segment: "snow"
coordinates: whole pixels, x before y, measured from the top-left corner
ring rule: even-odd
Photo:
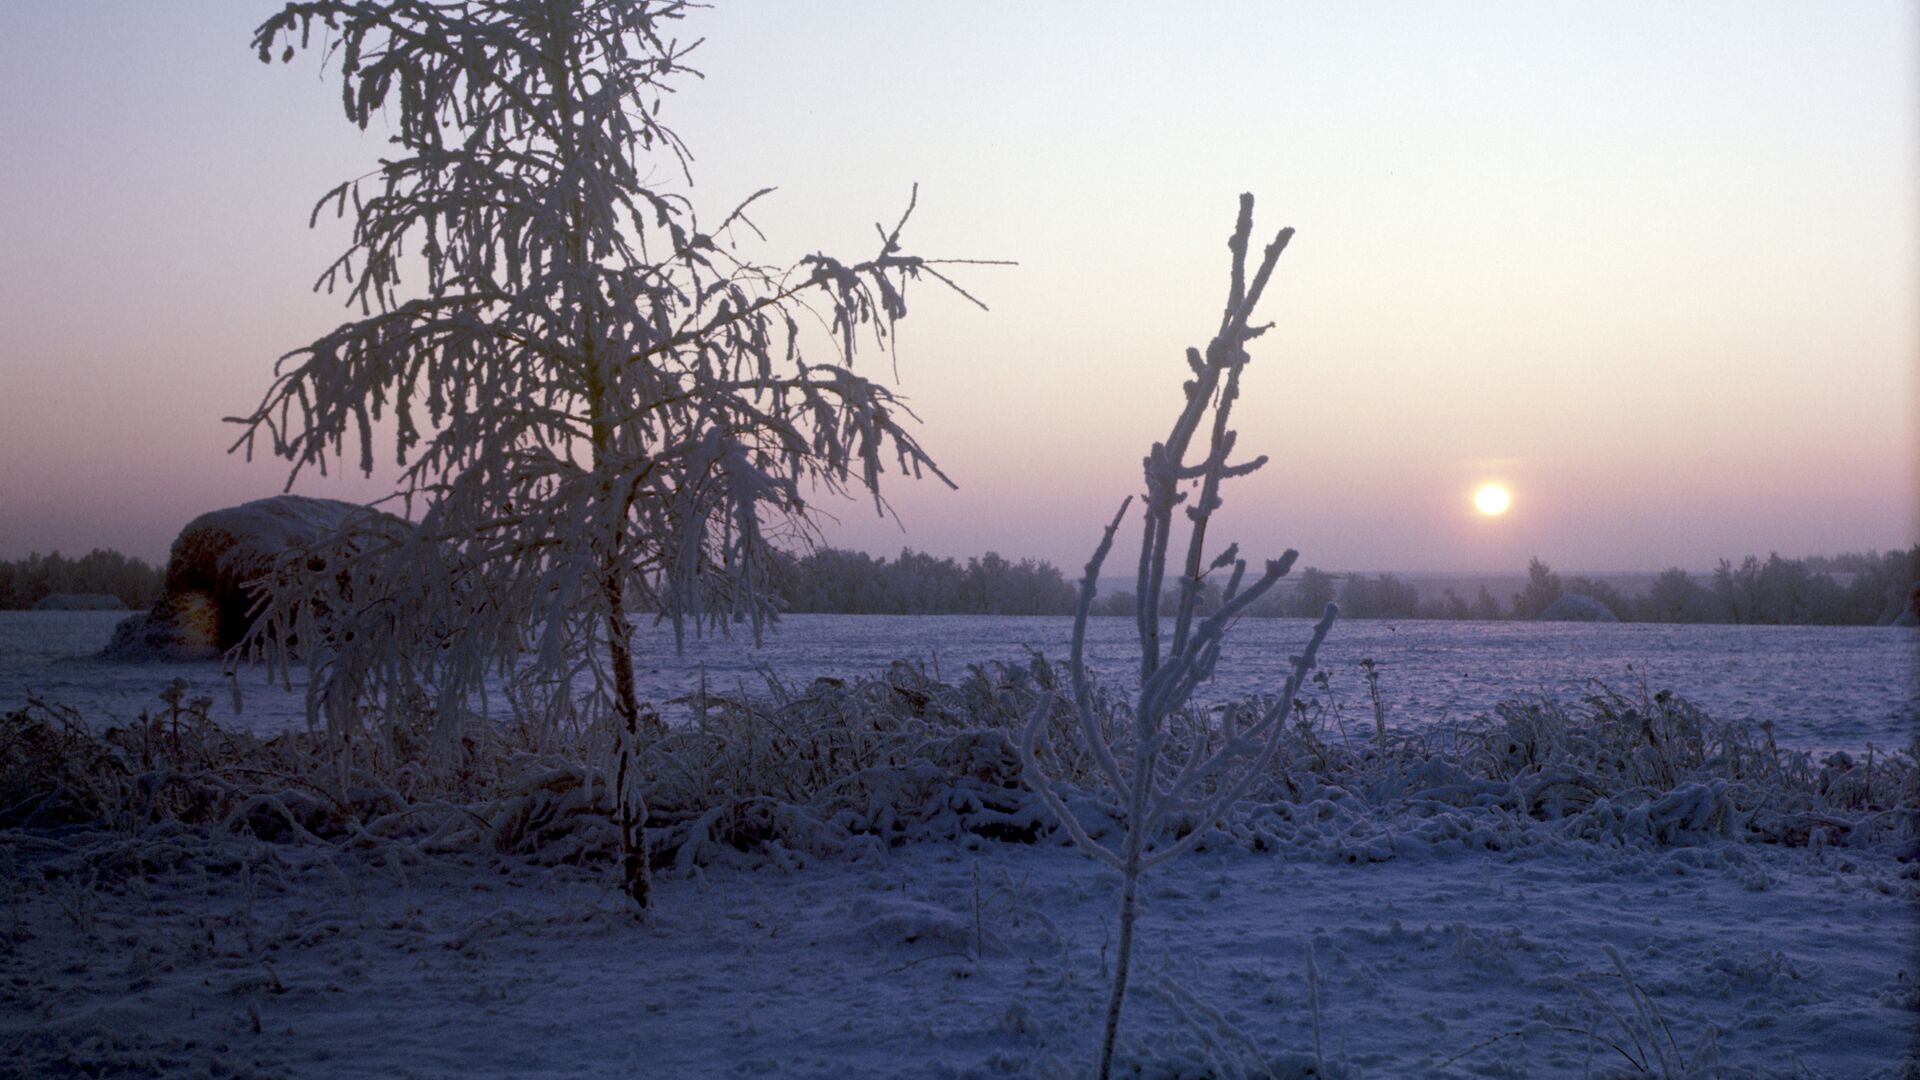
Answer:
[[[694,837],[657,873],[655,923],[641,924],[607,863],[562,864],[472,844],[256,838],[245,830],[161,824],[0,830],[0,1075],[1043,1077],[1087,1075],[1106,998],[1119,878],[1048,834],[1024,844],[1008,812],[968,801],[998,780],[968,764],[934,791],[903,769],[896,785],[924,815],[895,844],[782,842],[779,827],[744,848]],[[1634,795],[1555,795],[1553,771],[1530,773],[1525,797],[1432,759],[1397,772],[1399,791],[1306,774],[1283,799],[1261,793],[1192,854],[1148,874],[1121,1040],[1121,1076],[1537,1077],[1650,1075],[1861,1077],[1910,1076],[1920,975],[1910,933],[1920,882],[1907,800],[1871,827],[1779,829],[1789,798],[1737,819],[1724,780],[1696,773]],[[1365,762],[1373,733],[1354,663],[1376,657],[1394,722],[1483,710],[1498,697],[1583,690],[1586,675],[1668,681],[1721,717],[1770,719],[1787,745],[1901,748],[1912,721],[1912,632],[1898,630],[1346,623],[1321,656],[1348,708],[1351,743],[1325,725],[1328,751]],[[820,618],[792,620],[767,655],[790,688],[828,671],[868,676],[915,648],[951,682],[974,660],[1023,658],[1022,640],[1062,656],[1066,620]],[[31,690],[129,720],[177,672],[230,705],[216,665],[112,665],[79,658],[105,639],[112,617],[44,612],[0,620],[0,707],[13,708]],[[643,686],[657,696],[698,684],[754,686],[754,654],[739,644],[707,642],[674,659],[663,630],[648,640]],[[1263,662],[1263,649],[1298,638],[1303,622],[1247,622],[1223,672]],[[241,719],[271,732],[293,722],[254,681]],[[1517,740],[1559,738],[1545,713],[1502,714]],[[1814,765],[1823,791],[1869,770],[1860,755]],[[1095,625],[1095,664],[1125,648],[1130,622]],[[933,752],[995,769],[993,747],[960,738]],[[862,829],[895,812],[876,770]],[[1073,809],[1099,831],[1101,804],[1082,798]]]
[[[259,571],[258,563],[337,531],[350,517],[361,516],[373,520],[396,520],[384,514],[347,501],[291,495],[277,495],[200,514],[183,527],[176,549],[202,531],[217,534],[223,540],[211,566],[192,568],[202,574],[240,581]]]
[[[126,605],[116,596],[98,593],[57,593],[43,596],[34,606],[35,611],[127,611]]]
[[[1577,699],[1597,678],[1624,690],[1674,688],[1718,718],[1773,722],[1780,745],[1814,749],[1904,746],[1920,726],[1920,640],[1910,628],[1733,626],[1348,620],[1330,636],[1319,657],[1358,734],[1370,723],[1357,662],[1376,659],[1390,723],[1449,723],[1487,711],[1500,700],[1542,694]],[[676,654],[670,627],[643,624],[634,642],[641,697],[662,704],[697,692],[703,677],[716,692],[763,691],[762,667],[799,686],[821,675],[847,678],[876,674],[895,658],[918,659],[951,680],[973,662],[1025,660],[1029,646],[1056,660],[1066,657],[1072,619],[1036,617],[803,615],[787,617],[756,651],[749,637],[688,639],[685,655]],[[186,678],[193,693],[213,698],[215,720],[262,733],[305,726],[298,671],[293,693],[280,690],[258,669],[240,672],[243,710],[233,709],[233,685],[214,663],[114,663],[90,659],[111,637],[114,614],[0,612],[0,709],[19,707],[30,693],[76,706],[92,719],[130,721],[174,678]],[[1216,680],[1195,695],[1212,702],[1276,689],[1285,681],[1285,664],[1311,630],[1306,619],[1248,619],[1226,637]],[[1131,618],[1092,618],[1088,644],[1089,665],[1120,687],[1136,660]],[[684,718],[686,707],[668,704],[665,715]]]
[[[177,861],[132,857],[167,845],[99,836],[62,838],[73,853],[15,844],[0,977],[0,1062],[30,1075],[50,1060],[108,1073],[348,1076],[994,1077],[1083,1075],[1098,1028],[1116,878],[1062,847],[968,842],[910,845],[857,860],[720,866],[661,881],[657,925],[640,926],[605,872],[462,857],[426,861],[227,838]],[[1913,886],[1890,856],[1719,845],[1628,851],[1564,844],[1535,850],[1420,855],[1367,865],[1227,849],[1203,851],[1145,882],[1135,986],[1122,1031],[1126,1075],[1197,1077],[1247,1043],[1282,1077],[1310,1076],[1314,1040],[1305,964],[1313,949],[1323,1054],[1334,1076],[1528,1077],[1624,1074],[1628,1062],[1600,1040],[1651,1042],[1604,950],[1615,947],[1687,1056],[1712,1027],[1727,1076],[1896,1076],[1918,1001],[1907,930]],[[1219,1017],[1200,1026],[1222,1049],[1214,1053],[1166,1002],[1182,992]]]

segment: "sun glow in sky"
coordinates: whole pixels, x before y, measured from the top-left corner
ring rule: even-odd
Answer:
[[[990,313],[921,288],[900,337],[899,384],[924,423],[919,436],[960,489],[885,477],[898,525],[860,502],[828,503],[827,540],[890,555],[903,546],[959,557],[993,549],[1078,569],[1178,408],[1185,347],[1204,344],[1221,310],[1235,196],[1255,192],[1258,231],[1298,227],[1261,314],[1278,325],[1256,344],[1237,414],[1241,449],[1273,463],[1231,487],[1213,532],[1261,559],[1295,546],[1303,564],[1337,569],[1518,570],[1535,554],[1563,570],[1708,568],[1717,557],[1899,546],[1915,540],[1916,293],[1916,9],[1904,4],[1500,4],[904,5],[881,0],[721,3],[686,22],[705,76],[666,99],[664,113],[695,151],[693,199],[710,219],[764,185],[762,260],[787,262],[815,250],[861,254],[921,184],[910,252],[1018,260],[962,276]],[[348,238],[344,222],[306,229],[311,202],[340,179],[367,174],[386,143],[347,125],[316,61],[262,67],[246,42],[273,2],[0,4],[0,235],[0,557],[107,545],[157,559],[181,524],[203,510],[279,491],[285,468],[230,456],[224,417],[249,410],[269,382],[272,361],[349,316],[309,285]],[[1458,493],[1500,475],[1527,500],[1496,529],[1473,528]],[[391,445],[376,478],[303,478],[302,493],[364,499],[389,490]]]
[[[1505,513],[1512,504],[1512,493],[1505,487],[1496,483],[1488,483],[1477,489],[1473,496],[1473,502],[1478,512],[1485,516],[1496,517]]]

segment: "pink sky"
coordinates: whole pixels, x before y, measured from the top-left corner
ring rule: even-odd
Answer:
[[[1211,4],[1172,24],[1164,6],[1047,7],[1003,3],[952,11],[873,3],[725,4],[692,20],[707,77],[668,103],[696,155],[694,196],[712,212],[767,183],[782,189],[759,219],[776,260],[818,249],[860,251],[917,180],[922,204],[908,242],[921,253],[1018,259],[965,277],[990,314],[926,292],[903,331],[900,383],[925,422],[922,437],[961,489],[899,483],[887,489],[905,530],[857,503],[834,507],[828,540],[889,555],[904,546],[960,557],[991,549],[1079,566],[1176,407],[1184,347],[1202,343],[1218,314],[1235,195],[1256,192],[1260,228],[1299,228],[1277,276],[1239,417],[1243,444],[1276,462],[1229,492],[1223,534],[1258,556],[1299,547],[1304,562],[1336,569],[1516,570],[1535,554],[1564,569],[1708,568],[1716,557],[1898,546],[1920,540],[1916,511],[1916,19],[1904,5],[1488,5],[1440,10],[1365,4]],[[307,288],[346,234],[305,228],[310,201],[337,180],[367,171],[383,144],[348,127],[315,63],[261,67],[245,48],[249,30],[272,4],[44,3],[0,7],[0,135],[8,146],[0,213],[0,557],[110,545],[154,560],[195,513],[279,491],[282,466],[228,457],[225,417],[253,405],[277,357],[345,316]],[[1514,488],[1514,510],[1492,521],[1471,512],[1470,491],[1489,478]],[[302,492],[365,500],[384,491],[385,477],[302,481]]]

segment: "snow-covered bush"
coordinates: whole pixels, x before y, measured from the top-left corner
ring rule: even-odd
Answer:
[[[277,651],[293,638],[312,667],[312,709],[341,734],[421,702],[438,720],[434,746],[445,752],[494,668],[518,677],[515,700],[551,724],[619,719],[606,759],[632,870],[625,885],[643,909],[648,902],[637,758],[653,734],[634,687],[629,639],[634,608],[657,612],[681,632],[706,620],[742,620],[757,634],[774,609],[766,587],[769,531],[807,534],[813,489],[877,491],[882,470],[941,474],[902,423],[909,414],[889,389],[852,371],[862,338],[889,347],[911,282],[924,276],[952,286],[935,262],[904,253],[900,238],[912,204],[864,262],[811,254],[787,269],[756,264],[735,247],[754,196],[716,222],[700,218],[674,178],[687,178],[688,153],[659,111],[692,46],[668,36],[688,5],[678,0],[498,0],[484,5],[302,0],[268,19],[253,36],[262,61],[316,47],[340,75],[346,117],[358,126],[388,123],[394,148],[370,177],[339,184],[314,209],[353,216],[353,242],[319,281],[343,289],[361,317],[286,355],[236,445],[324,470],[356,444],[358,469],[373,472],[377,425],[389,425],[402,475],[396,500],[418,527],[403,542],[317,545],[279,564],[251,645]],[[345,582],[356,609],[323,625],[310,617],[315,595],[337,595]],[[828,356],[810,346],[798,326],[816,317],[832,330]]]
[[[1272,325],[1254,325],[1253,314],[1293,230],[1279,230],[1249,281],[1245,264],[1252,228],[1253,197],[1242,194],[1236,226],[1228,245],[1232,256],[1230,290],[1220,327],[1205,351],[1189,348],[1185,402],[1166,440],[1154,444],[1145,460],[1144,523],[1135,594],[1140,659],[1138,699],[1114,715],[1113,701],[1091,692],[1083,645],[1100,571],[1132,499],[1122,505],[1085,569],[1068,662],[1076,723],[1064,734],[1071,753],[1094,761],[1097,779],[1124,804],[1124,829],[1116,839],[1097,839],[1069,804],[1058,777],[1050,774],[1046,748],[1063,744],[1048,731],[1052,703],[1042,702],[1022,736],[1021,756],[1028,781],[1081,849],[1122,875],[1116,960],[1096,1070],[1101,1080],[1110,1076],[1119,1020],[1128,987],[1140,876],[1197,845],[1265,772],[1284,734],[1290,704],[1301,689],[1336,612],[1330,603],[1298,656],[1277,701],[1260,710],[1224,710],[1217,733],[1184,708],[1196,687],[1212,675],[1226,628],[1287,573],[1298,554],[1289,549],[1250,584],[1236,544],[1208,556],[1206,532],[1225,480],[1251,473],[1266,463],[1265,456],[1234,463],[1237,433],[1228,426],[1251,342]],[[1176,529],[1174,512],[1184,504],[1188,525],[1184,558],[1172,590],[1172,637],[1162,645],[1162,598]],[[1211,574],[1227,571],[1218,606],[1203,616],[1198,604]]]

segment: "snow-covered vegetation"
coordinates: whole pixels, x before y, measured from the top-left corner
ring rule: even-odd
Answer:
[[[659,926],[639,928],[618,894],[620,842],[593,758],[607,733],[527,723],[473,730],[443,766],[426,753],[431,725],[394,726],[341,761],[323,732],[256,737],[205,723],[206,702],[171,694],[135,723],[100,734],[53,705],[15,710],[0,725],[0,861],[9,901],[0,971],[7,1067],[18,1073],[162,1074],[194,1068],[241,1074],[606,1072],[714,1076],[767,1066],[788,1075],[1073,1075],[1095,1048],[1112,956],[1111,887],[1060,855],[1068,834],[1023,779],[1017,741],[1040,705],[1059,748],[1077,726],[1068,672],[1039,660],[978,666],[944,682],[906,663],[870,678],[712,693],[645,757]],[[1218,823],[1162,815],[1153,843],[1194,845],[1182,868],[1142,887],[1142,986],[1116,1056],[1121,1074],[1150,1076],[1527,1075],[1896,1076],[1914,997],[1898,941],[1916,891],[1911,826],[1920,776],[1910,751],[1818,755],[1776,746],[1763,728],[1718,721],[1670,693],[1513,702],[1471,721],[1378,739],[1344,734],[1325,695],[1309,691],[1286,715],[1273,755]],[[1121,843],[1130,817],[1089,755],[1053,759],[1074,816],[1095,842]],[[592,1029],[596,995],[552,994],[619,970],[629,1012],[577,1049],[551,1032]],[[1225,706],[1170,715],[1170,735],[1218,747]],[[414,1007],[378,1014],[380,996],[403,993]]]
[[[636,763],[658,722],[633,685],[632,610],[659,611],[679,632],[708,620],[747,622],[756,636],[775,609],[767,584],[770,534],[807,534],[811,493],[855,489],[879,502],[882,467],[939,475],[890,389],[852,370],[862,342],[889,348],[912,280],[934,280],[965,296],[940,267],[901,246],[913,199],[867,260],[848,262],[817,252],[786,268],[756,264],[739,247],[758,193],[717,220],[701,217],[674,177],[688,179],[689,153],[660,110],[693,45],[672,36],[688,5],[678,0],[567,2],[506,0],[481,6],[318,1],[289,4],[254,32],[263,63],[315,48],[340,81],[348,121],[388,126],[395,149],[370,177],[338,184],[313,211],[353,217],[351,245],[320,277],[362,315],[284,358],[237,444],[251,455],[258,443],[299,472],[343,462],[352,443],[360,471],[373,473],[377,422],[388,422],[402,475],[395,501],[418,526],[394,542],[355,528],[287,555],[262,582],[265,610],[245,646],[284,666],[297,640],[315,715],[339,738],[406,723],[424,708],[437,724],[429,749],[449,755],[469,714],[483,713],[488,674],[510,673],[516,700],[550,726],[621,719],[605,763],[627,844],[628,890],[642,910],[650,903]],[[831,329],[821,350],[799,324],[818,319]]]
[[[1094,595],[1125,504],[1087,566],[1062,663],[961,654],[914,659],[915,640],[878,631],[882,657],[848,675],[666,669],[691,628],[729,618],[759,631],[778,611],[772,536],[808,535],[815,488],[878,497],[881,467],[938,474],[889,388],[852,372],[860,341],[890,347],[910,280],[956,284],[900,246],[904,214],[861,263],[816,254],[782,270],[741,255],[746,205],[705,226],[670,177],[689,160],[659,108],[689,49],[671,37],[678,0],[515,0],[446,4],[312,0],[288,5],[255,34],[263,61],[316,49],[354,124],[390,123],[395,147],[370,177],[336,187],[319,208],[354,219],[351,246],[322,277],[359,316],[286,358],[237,444],[323,470],[390,437],[404,474],[392,519],[358,515],[273,557],[258,580],[263,613],[229,661],[116,666],[62,656],[43,628],[107,626],[84,611],[3,622],[26,661],[0,655],[0,1073],[7,1075],[510,1075],[1051,1076],[1226,1077],[1912,1075],[1901,1037],[1920,1000],[1896,924],[1919,893],[1920,742],[1789,743],[1769,719],[1720,716],[1642,680],[1570,693],[1497,693],[1457,715],[1396,696],[1399,668],[1473,682],[1488,649],[1323,656],[1335,610],[1258,635],[1241,623],[1291,568],[1291,550],[1259,572],[1206,536],[1224,482],[1252,471],[1230,425],[1259,301],[1291,230],[1248,268],[1252,199],[1241,202],[1226,309],[1168,437],[1146,456],[1142,550],[1126,634],[1104,634]],[[1058,583],[1057,571],[971,564],[987,610]],[[306,723],[243,713],[258,658]],[[166,676],[134,715],[101,707],[103,685]],[[1397,611],[1408,594],[1383,577],[1341,587]],[[1912,701],[1846,709],[1895,731]],[[1581,627],[1553,651],[1561,662],[1594,663]],[[1765,673],[1774,696],[1805,692],[1784,662]],[[1331,598],[1329,575],[1302,575],[1306,597]]]
[[[1310,687],[1285,712],[1271,760],[1235,811],[1321,793],[1377,824],[1383,810],[1478,821],[1470,847],[1489,840],[1484,830],[1517,813],[1516,836],[1533,828],[1611,841],[1671,842],[1697,831],[1749,841],[1795,844],[1824,827],[1831,842],[1885,842],[1908,826],[1893,810],[1913,803],[1915,778],[1908,746],[1819,753],[1780,746],[1767,726],[1720,722],[1668,690],[1646,695],[1600,687],[1580,701],[1515,700],[1454,724],[1357,737],[1337,720],[1338,701]],[[647,775],[656,792],[655,860],[685,864],[704,861],[713,844],[749,851],[769,838],[823,854],[871,836],[886,844],[972,832],[1028,841],[1055,830],[1039,795],[1023,788],[1017,745],[1035,711],[1060,757],[1047,760],[1097,817],[1115,817],[1119,799],[1099,792],[1107,777],[1072,733],[1082,727],[1069,670],[1037,656],[1025,663],[975,665],[948,683],[905,661],[874,677],[790,685],[770,671],[754,693],[718,688],[687,703],[693,716],[649,750]],[[88,824],[136,829],[165,819],[313,838],[387,833],[485,836],[494,847],[516,849],[525,830],[486,822],[579,818],[579,842],[546,854],[564,862],[605,847],[605,822],[581,813],[607,793],[584,766],[608,734],[590,727],[554,730],[527,719],[471,729],[445,765],[428,759],[432,720],[420,714],[338,757],[325,732],[246,733],[207,720],[211,701],[176,683],[134,722],[99,731],[71,708],[43,701],[7,712],[5,824]],[[1281,704],[1259,698],[1171,712],[1167,730],[1207,752],[1226,745],[1232,714]],[[1202,826],[1191,814],[1156,815],[1166,835],[1186,836]],[[1095,682],[1086,687],[1089,710],[1111,710],[1122,704]],[[1223,834],[1253,835],[1228,817]],[[694,825],[720,806],[733,815]],[[1386,833],[1369,823],[1358,831],[1376,839]],[[554,790],[567,796],[542,812]]]
[[[1095,1070],[1099,1080],[1111,1077],[1120,1019],[1129,987],[1142,874],[1189,851],[1232,810],[1273,759],[1292,703],[1304,685],[1337,612],[1329,604],[1289,669],[1275,701],[1243,709],[1230,707],[1212,721],[1178,731],[1171,721],[1189,705],[1195,688],[1212,677],[1227,628],[1289,572],[1298,552],[1289,549],[1250,582],[1236,543],[1207,548],[1207,529],[1222,501],[1223,481],[1251,474],[1268,463],[1265,455],[1233,461],[1239,433],[1229,425],[1253,341],[1271,328],[1252,319],[1293,229],[1280,229],[1249,278],[1247,260],[1253,225],[1253,195],[1243,194],[1228,247],[1232,255],[1230,285],[1220,326],[1205,350],[1189,347],[1186,358],[1192,377],[1183,386],[1184,402],[1165,441],[1154,443],[1144,459],[1142,533],[1136,588],[1139,692],[1129,706],[1117,708],[1094,695],[1084,642],[1102,568],[1133,499],[1123,502],[1085,569],[1068,662],[1074,723],[1061,732],[1050,730],[1052,694],[1042,697],[1024,731],[1019,749],[1025,778],[1079,849],[1121,875],[1116,961]],[[1094,763],[1093,776],[1124,806],[1119,836],[1097,840],[1069,803],[1073,791],[1057,789],[1061,770],[1050,758],[1064,737],[1071,753]],[[1225,571],[1216,610],[1202,615],[1197,601],[1210,576]],[[1162,643],[1162,590],[1171,584],[1172,635]],[[1175,528],[1177,509],[1184,509],[1185,530]],[[1178,555],[1175,575],[1169,583],[1169,558]]]

